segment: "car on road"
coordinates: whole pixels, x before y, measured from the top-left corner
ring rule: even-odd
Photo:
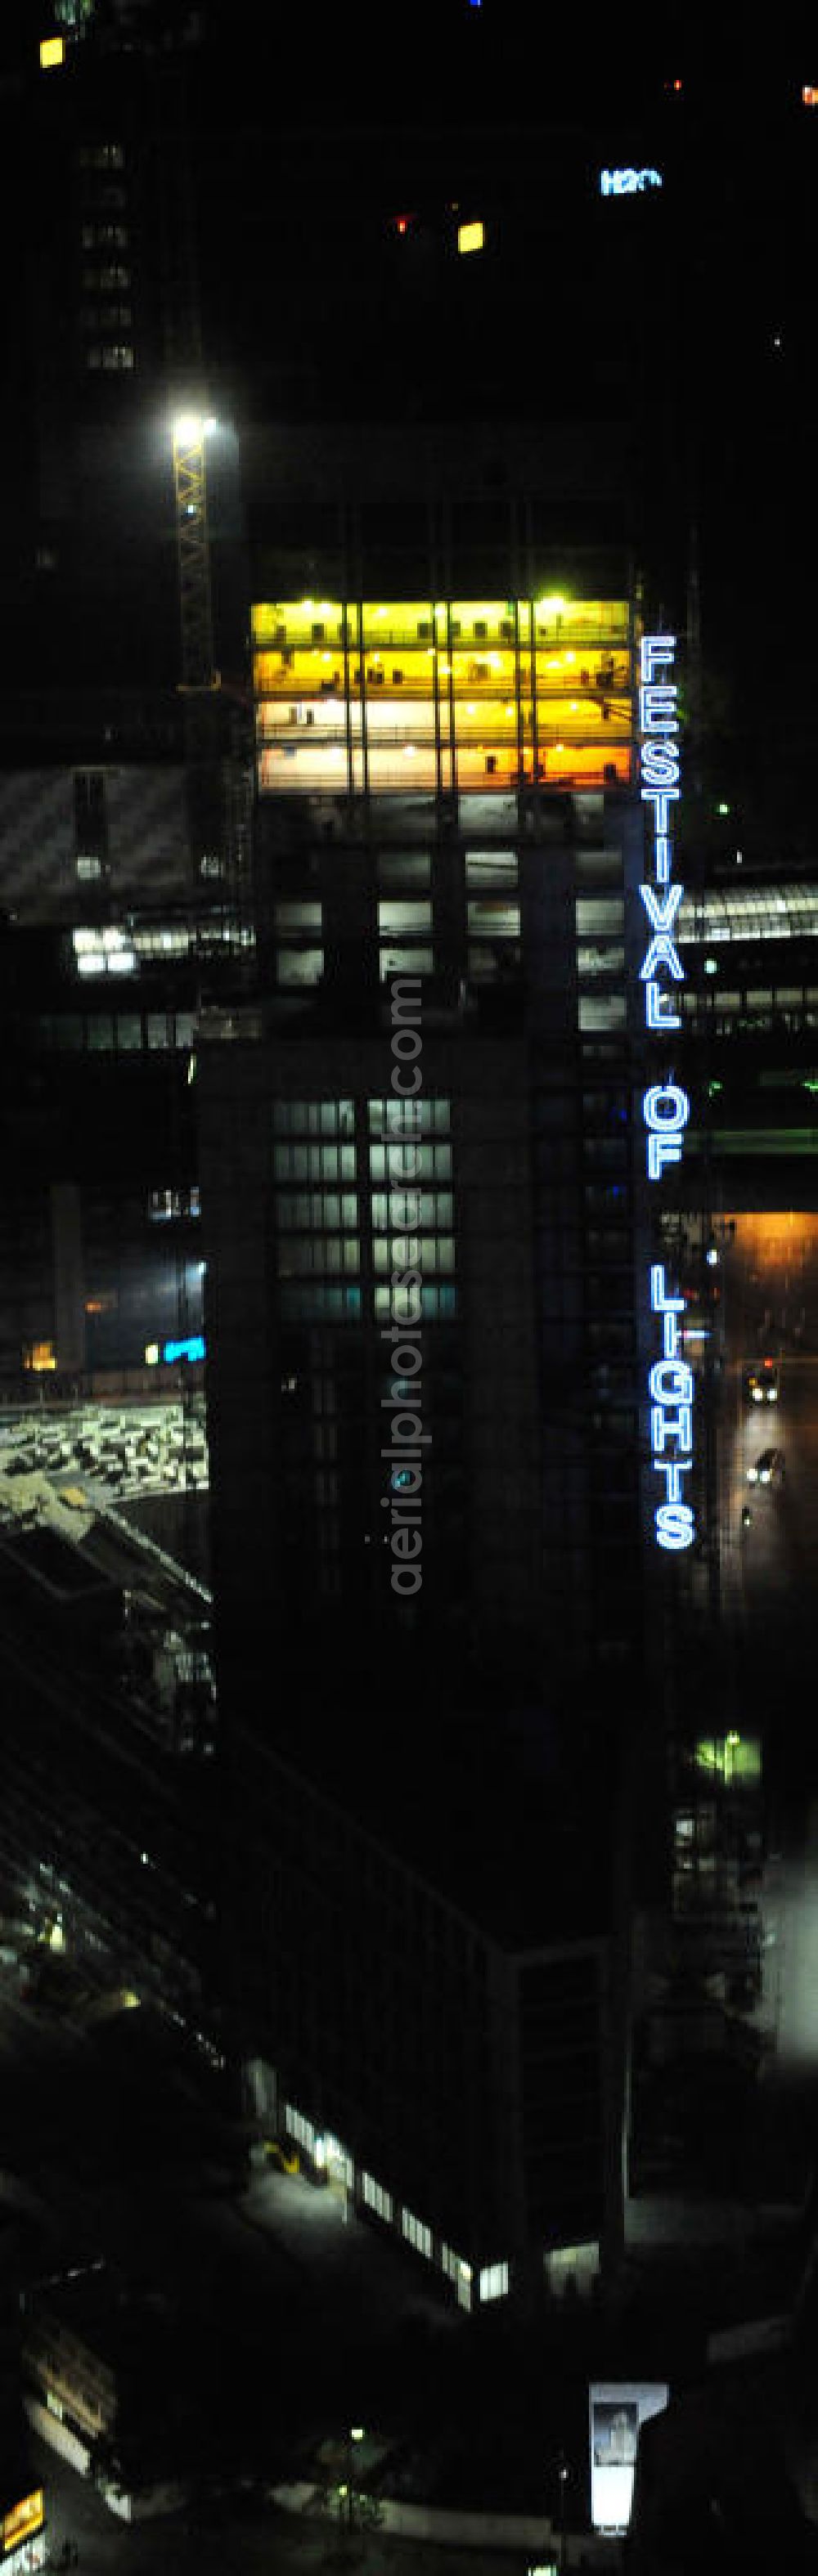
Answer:
[[[746,1371],[744,1382],[745,1395],[748,1401],[755,1404],[774,1403],[778,1401],[780,1392],[779,1371],[777,1362],[769,1356]]]
[[[781,1450],[776,1448],[767,1448],[747,1467],[747,1481],[752,1484],[769,1485],[780,1485],[784,1483],[785,1463]]]

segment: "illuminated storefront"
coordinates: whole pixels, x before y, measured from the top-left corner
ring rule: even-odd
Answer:
[[[259,791],[310,794],[502,792],[532,786],[555,789],[621,787],[631,783],[632,687],[629,603],[625,600],[573,600],[554,594],[542,599],[366,603],[314,600],[255,605],[252,613]]]
[[[0,2562],[4,2576],[28,2576],[45,2567],[44,2493],[41,2487],[29,2493],[4,2513],[0,2522],[0,2540],[2,2547]]]

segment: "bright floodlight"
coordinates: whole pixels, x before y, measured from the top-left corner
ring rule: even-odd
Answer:
[[[205,425],[202,414],[192,413],[184,413],[176,417],[174,424],[174,435],[179,444],[192,444],[200,441]]]

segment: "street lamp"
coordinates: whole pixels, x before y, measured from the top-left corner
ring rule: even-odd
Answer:
[[[567,2485],[570,2471],[562,2453],[558,2465],[559,2493],[559,2564],[560,2576],[565,2576],[566,2552]]]
[[[355,2442],[364,2442],[364,2424],[351,2424],[346,2435],[346,2520],[349,2530],[353,2530],[356,2523],[356,2488],[354,2488],[354,2473],[351,2473],[351,2449]]]
[[[353,2476],[353,2445],[365,2441],[365,2428],[356,2425],[348,2428],[345,2441],[346,2459],[346,2483],[339,2488],[340,2503],[346,2505],[346,2520],[350,2534],[354,2528],[355,2516],[355,2492]]]
[[[217,426],[216,417],[193,411],[178,413],[173,422],[173,434],[175,443],[181,446],[198,445],[203,436],[214,431]]]
[[[357,2425],[349,2428],[347,2447],[348,2505],[348,2520],[350,2531],[354,2528],[355,2506],[354,2486],[352,2471],[352,2446],[363,2442],[365,2435],[363,2427]]]

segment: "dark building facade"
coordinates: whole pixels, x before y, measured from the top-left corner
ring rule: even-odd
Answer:
[[[626,566],[538,563],[526,595],[507,555],[494,593],[467,588],[463,552],[457,588],[425,582],[378,600],[362,572],[354,594],[281,596],[256,606],[258,990],[252,1008],[201,1025],[199,1077],[216,1580],[226,1769],[232,1795],[236,2034],[260,2095],[289,2137],[478,2296],[561,2281],[573,2266],[588,2280],[622,2220],[623,1922],[612,1817],[625,1818],[627,1710],[643,1669],[643,1506],[640,1492],[638,1268],[644,1196],[632,1120],[631,896],[640,853],[634,723],[635,599]]]

